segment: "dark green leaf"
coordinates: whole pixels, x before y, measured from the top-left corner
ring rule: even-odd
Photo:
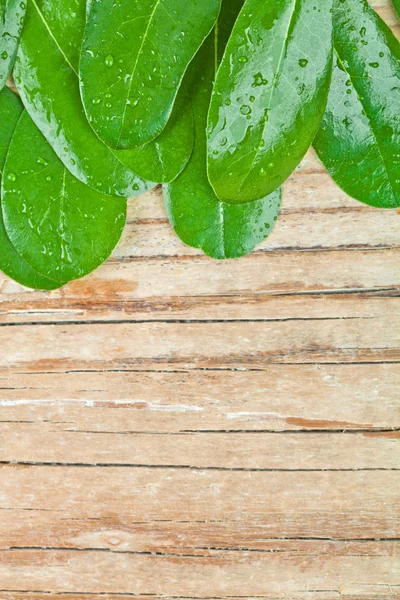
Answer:
[[[221,0],[104,0],[100,2],[89,0],[85,36],[83,45],[80,71],[82,83],[82,95],[89,120],[101,139],[114,148],[133,148],[147,143],[160,134],[165,127],[170,116],[178,90],[188,65],[215,23],[218,15]]]
[[[143,181],[126,168],[109,148],[98,139],[87,121],[80,96],[77,72],[80,46],[85,14],[83,0],[29,0],[25,24],[14,72],[14,76],[24,104],[32,118],[70,172],[81,181],[102,192],[126,197],[138,195],[154,185]]]
[[[59,282],[53,282],[42,276],[28,265],[17,252],[9,239],[4,226],[2,211],[0,206],[0,269],[7,275],[19,283],[27,287],[38,289],[55,289],[61,286]],[[15,129],[23,110],[22,104],[19,98],[12,92],[8,88],[4,88],[0,93],[0,120],[1,124],[0,133],[0,182],[9,145]]]
[[[202,249],[209,256],[219,259],[240,257],[248,253],[269,235],[278,216],[281,197],[281,191],[277,190],[265,199],[239,205],[227,204],[218,200],[208,182],[206,170],[206,133],[207,115],[215,73],[215,66],[221,58],[230,30],[239,11],[243,4],[243,0],[224,0],[218,26],[206,41],[191,67],[193,74],[193,86],[192,99],[195,122],[195,145],[192,157],[182,174],[170,186],[164,186],[165,199],[167,211],[172,224],[179,237],[188,245]]]
[[[0,0],[0,90],[4,87],[13,66],[23,25],[26,9],[26,4],[27,0]]]
[[[318,129],[326,106],[332,65],[332,0],[247,0],[236,22],[217,76],[209,113],[208,174],[212,185],[219,199],[234,203],[241,203],[264,197],[280,186],[297,166],[308,149]]]
[[[168,183],[172,181],[179,175],[186,165],[192,153],[194,141],[194,130],[193,115],[187,87],[184,82],[181,87],[171,116],[164,130],[156,139],[141,147],[131,150],[124,150],[116,151],[116,154],[123,164],[142,178],[161,183]]]
[[[326,113],[319,132],[313,144],[320,158],[336,182],[351,196],[364,203],[381,208],[392,208],[400,206],[400,45],[390,30],[365,0],[335,0],[334,25],[335,49],[335,59],[332,84]]]
[[[25,111],[18,123],[10,145],[4,169],[2,195],[4,220],[8,236],[16,249],[26,262],[43,275],[59,282],[80,278],[93,270],[108,258],[120,238],[126,219],[126,200],[118,197],[106,196],[86,186],[72,176],[59,159]]]

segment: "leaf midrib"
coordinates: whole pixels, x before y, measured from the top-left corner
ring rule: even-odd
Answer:
[[[267,109],[269,110],[271,105],[273,96],[275,91],[275,85],[281,71],[289,40],[289,32],[291,28],[293,20],[299,0],[293,0],[293,5],[284,39],[282,45],[282,49],[272,83],[271,90],[268,101],[268,105]],[[248,172],[238,190],[237,196],[239,196],[248,179],[251,174],[258,157],[267,122],[265,116],[259,142],[250,167]]]
[[[149,30],[153,20],[156,11],[160,4],[161,0],[156,0],[155,4],[151,13],[149,16],[149,20],[141,43],[139,48],[135,62],[132,70],[130,79],[129,84],[129,88],[127,94],[127,99],[129,99],[131,93],[132,87],[133,78],[138,65],[139,59],[142,53],[145,42],[147,39]],[[117,144],[119,144],[121,139],[128,105],[126,101],[121,119],[121,125],[119,134]]]
[[[42,21],[50,36],[54,42],[67,63],[78,78],[78,74],[76,70],[71,63],[60,45],[57,40],[46,20],[43,14],[39,8],[36,2],[36,0],[31,0],[33,4],[36,9],[38,14]]]

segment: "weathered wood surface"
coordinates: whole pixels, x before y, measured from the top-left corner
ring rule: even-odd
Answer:
[[[40,293],[27,290],[0,276],[0,600],[177,600],[262,600],[396,600],[400,598],[400,303],[400,215],[393,211],[377,211],[350,200],[334,185],[311,151],[286,186],[282,215],[274,232],[252,255],[238,261],[216,262],[181,244],[168,225],[158,189],[130,204],[128,228],[112,259],[92,275],[57,292]],[[400,30],[388,0],[375,0],[374,5],[398,34]]]

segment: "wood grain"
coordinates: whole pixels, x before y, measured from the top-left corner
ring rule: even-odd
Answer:
[[[159,188],[129,203],[128,227],[111,260],[90,276],[55,292],[39,293],[0,277],[0,600],[398,600],[400,596],[400,307],[400,215],[395,211],[378,211],[353,201],[335,186],[311,150],[286,185],[281,216],[270,238],[243,260],[215,262],[181,243],[168,224]],[[400,26],[388,0],[374,0],[374,6],[399,37]]]

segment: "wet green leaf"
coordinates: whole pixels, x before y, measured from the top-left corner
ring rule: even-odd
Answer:
[[[14,247],[29,265],[44,276],[62,282],[80,278],[93,270],[108,258],[120,238],[126,220],[126,199],[104,195],[86,186],[71,175],[25,111],[19,121],[10,144],[4,169],[2,193],[3,215],[7,233]]]
[[[9,144],[19,119],[23,111],[23,106],[18,96],[6,87],[0,93],[0,121],[1,125],[0,130],[0,171],[2,171],[4,166]]]
[[[161,183],[168,183],[174,180],[184,169],[192,153],[194,142],[194,129],[193,114],[187,86],[184,81],[181,87],[171,116],[163,132],[156,138],[144,146],[131,150],[120,150],[115,152],[122,163],[142,178]]]
[[[29,0],[26,19],[14,71],[14,77],[25,106],[34,121],[70,172],[81,181],[104,193],[126,197],[138,195],[155,185],[144,181],[126,168],[109,148],[99,140],[87,121],[80,96],[78,77],[79,52],[85,16],[85,1],[80,0]]]
[[[4,87],[13,66],[18,46],[24,20],[26,9],[26,4],[27,0],[0,0],[0,90]]]
[[[248,253],[270,234],[279,212],[281,193],[280,188],[265,199],[238,205],[224,203],[218,200],[208,181],[206,170],[206,159],[207,155],[206,136],[207,115],[215,74],[215,68],[222,56],[231,28],[240,9],[243,5],[243,0],[223,0],[221,15],[217,27],[206,41],[192,65],[193,77],[192,99],[195,122],[195,145],[192,157],[182,174],[171,184],[164,187],[165,202],[170,221],[178,235],[186,244],[201,249],[211,257],[219,259],[240,257]]]
[[[241,203],[264,197],[279,187],[297,166],[307,151],[318,129],[326,106],[332,65],[332,0],[274,0],[247,0],[236,22],[217,76],[209,110],[208,149],[208,172],[211,183],[219,199],[234,203]]]
[[[365,0],[335,0],[334,24],[335,58],[332,84],[326,113],[319,132],[313,144],[320,158],[334,179],[345,192],[357,200],[376,207],[391,208],[400,206],[400,45],[390,30]]]
[[[88,0],[87,20],[80,69],[83,99],[89,120],[101,139],[114,148],[124,149],[141,146],[152,140],[163,131],[171,114],[177,93],[188,65],[215,23],[220,7],[221,0],[148,0],[104,0],[100,2]]]
[[[28,265],[17,252],[7,235],[4,225],[2,211],[0,206],[0,270],[19,283],[30,288],[51,290],[60,287],[60,282],[53,282],[42,276]],[[12,92],[6,87],[0,93],[0,120],[1,124],[0,133],[0,181],[9,145],[13,134],[23,110],[22,104],[17,95]]]

